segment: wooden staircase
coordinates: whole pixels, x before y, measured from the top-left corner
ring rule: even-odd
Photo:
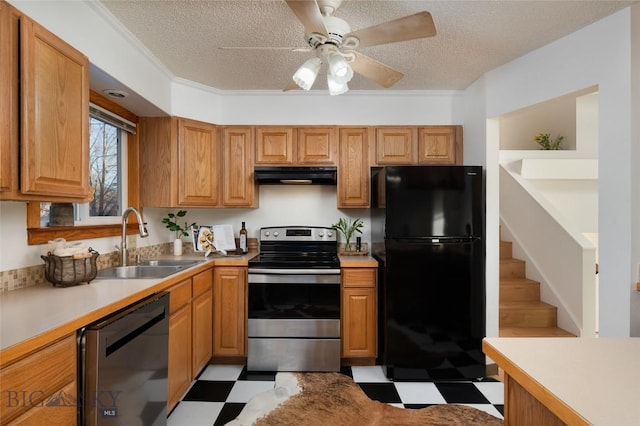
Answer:
[[[557,327],[557,307],[540,301],[540,283],[526,278],[525,271],[525,261],[512,258],[512,242],[502,241],[500,243],[499,332],[499,337],[576,337],[567,331]]]

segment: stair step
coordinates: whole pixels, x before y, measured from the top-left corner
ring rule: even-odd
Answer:
[[[563,329],[556,327],[500,327],[499,332],[499,337],[576,337],[575,335]]]
[[[557,326],[557,308],[549,304],[542,302],[535,301],[533,302],[508,302],[499,304],[499,327],[553,327]]]
[[[526,301],[540,301],[540,283],[526,278],[500,278],[499,295],[499,303]]]
[[[512,242],[506,241],[500,241],[500,248],[499,252],[500,254],[500,259],[507,259],[512,258]]]
[[[502,280],[502,278],[525,278],[525,270],[526,264],[523,260],[510,258],[511,259],[500,259],[500,269],[499,276]]]

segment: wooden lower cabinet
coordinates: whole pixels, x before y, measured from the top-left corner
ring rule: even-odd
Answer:
[[[213,295],[212,291],[213,277],[212,269],[196,275],[192,278],[193,282],[192,321],[193,328],[192,333],[193,338],[192,347],[193,351],[192,366],[193,376],[197,375],[209,362],[212,356],[213,340]]]
[[[341,343],[342,347],[341,355],[343,359],[366,359],[374,363],[377,355],[377,268],[343,268],[342,273]]]
[[[178,402],[191,383],[193,377],[192,370],[192,322],[191,299],[191,278],[178,284],[170,289],[169,343],[168,358],[168,380],[167,411],[169,412]]]
[[[215,267],[214,272],[214,284],[213,288],[214,308],[213,333],[214,337],[213,346],[213,357],[246,357],[246,332],[247,310],[247,267]]]
[[[167,410],[170,411],[179,401],[190,385],[193,380],[210,361],[212,354],[212,332],[213,302],[212,287],[213,273],[211,268],[182,281],[169,289],[170,296],[169,340],[168,363],[168,383]]]
[[[47,424],[66,425],[76,424],[77,418],[76,402],[77,398],[77,345],[75,332],[7,366],[2,366],[0,373],[0,391],[1,395],[0,410],[0,425],[43,425]]]

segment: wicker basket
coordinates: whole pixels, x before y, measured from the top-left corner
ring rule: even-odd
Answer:
[[[45,278],[55,286],[66,287],[77,285],[83,282],[89,283],[97,276],[97,268],[96,261],[99,253],[91,248],[87,252],[71,256],[58,256],[54,255],[49,252],[46,256],[41,256],[45,263]]]

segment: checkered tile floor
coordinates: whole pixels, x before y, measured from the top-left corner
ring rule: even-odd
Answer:
[[[223,425],[237,417],[246,403],[255,395],[273,388],[275,383],[275,373],[249,373],[244,366],[210,365],[204,370],[169,416],[168,421],[169,426]],[[503,383],[491,379],[469,382],[391,382],[385,376],[380,365],[370,367],[344,367],[341,372],[353,378],[370,398],[408,409],[421,408],[436,404],[454,403],[466,405],[483,410],[499,418],[503,418]]]

